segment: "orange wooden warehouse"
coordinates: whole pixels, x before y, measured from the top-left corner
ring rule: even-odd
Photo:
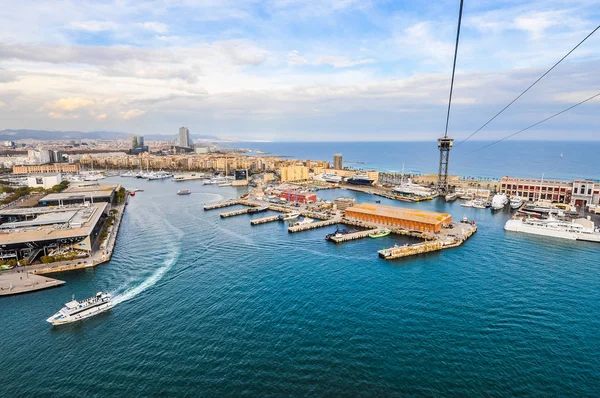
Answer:
[[[400,227],[409,230],[438,233],[443,226],[447,226],[451,221],[451,215],[443,213],[389,206],[362,203],[351,207],[345,210],[345,215],[348,219],[379,224],[394,228]]]

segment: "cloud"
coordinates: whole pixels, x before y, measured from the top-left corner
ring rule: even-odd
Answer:
[[[88,107],[94,103],[93,101],[87,99],[75,97],[69,98],[62,98],[58,100],[51,102],[47,103],[43,108],[47,110],[63,111],[70,112],[82,108]]]
[[[158,33],[162,34],[167,33],[169,29],[167,25],[163,23],[159,22],[145,22],[143,23],[139,23],[138,26],[139,26],[143,29],[152,31]]]
[[[147,112],[142,110],[136,109],[131,109],[129,110],[120,112],[121,117],[126,120],[136,118],[146,113]]]
[[[117,30],[119,26],[115,22],[110,21],[87,20],[89,21],[80,21],[72,22],[67,26],[71,29],[95,33],[108,31],[112,31]]]
[[[107,114],[105,113],[96,113],[95,111],[91,110],[89,113],[91,117],[92,117],[97,120],[104,120],[107,118]]]
[[[305,58],[301,56],[297,50],[296,50],[289,52],[287,56],[289,65],[303,65],[308,63],[309,62]]]
[[[316,64],[325,64],[330,65],[336,68],[346,68],[361,65],[373,63],[376,61],[373,59],[363,59],[351,60],[347,58],[340,56],[322,56],[316,59]]]
[[[55,119],[76,119],[80,117],[78,114],[73,114],[57,112],[49,112],[48,115],[50,118]]]
[[[213,46],[217,51],[226,53],[235,65],[254,65],[256,66],[262,64],[266,59],[267,55],[267,51],[258,47],[248,40],[231,40],[227,41],[216,42]]]

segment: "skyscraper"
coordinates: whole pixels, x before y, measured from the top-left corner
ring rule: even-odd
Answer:
[[[334,154],[334,159],[333,161],[334,165],[334,169],[339,169],[339,170],[343,169],[343,167],[342,154]]]
[[[180,127],[179,130],[179,146],[182,147],[186,147],[186,148],[190,147],[190,142],[189,131],[187,127]]]
[[[138,147],[138,140],[137,136],[132,136],[131,139],[131,149],[134,149]]]

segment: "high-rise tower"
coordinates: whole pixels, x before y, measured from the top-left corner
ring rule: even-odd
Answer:
[[[179,146],[182,147],[189,148],[190,146],[190,142],[189,131],[187,127],[180,127],[179,130]]]
[[[339,169],[339,170],[343,169],[343,165],[342,154],[341,154],[337,153],[339,154],[334,154],[334,159],[333,157],[334,163],[334,169]]]

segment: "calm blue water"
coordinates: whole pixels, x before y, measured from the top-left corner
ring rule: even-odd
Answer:
[[[237,196],[241,190],[188,183],[116,179],[146,189],[132,198],[127,210],[112,261],[95,269],[57,275],[68,283],[60,288],[0,300],[1,337],[0,396],[88,396],[92,397],[159,396],[551,396],[596,397],[600,395],[600,286],[599,245],[591,243],[576,243],[504,233],[502,227],[510,212],[493,214],[488,210],[467,209],[440,201],[407,205],[449,212],[457,219],[466,214],[477,221],[481,230],[461,248],[390,262],[378,259],[376,250],[404,240],[392,237],[355,241],[335,246],[323,238],[333,227],[291,235],[278,223],[250,227],[249,220],[265,214],[219,219],[219,210],[204,212],[203,204]],[[112,291],[120,303],[109,312],[76,324],[53,328],[44,321],[75,294],[81,299],[101,290]],[[374,198],[349,191],[321,191],[318,195],[330,199],[344,194],[366,202]],[[176,189],[191,188],[191,196],[175,196]]]
[[[489,143],[483,142],[469,141],[461,145],[457,145],[450,153],[450,174],[463,176],[493,178],[508,176],[541,178],[543,173],[546,179],[553,178],[571,180],[577,178],[600,180],[600,173],[596,160],[600,152],[600,141],[588,142],[505,141],[480,151],[475,151]],[[438,172],[439,153],[436,142],[340,142],[300,143],[281,142],[251,143],[242,142],[230,145],[237,147],[264,151],[276,155],[282,155],[302,159],[327,160],[333,163],[333,154],[342,153],[345,166],[358,168],[400,172],[404,162],[405,172],[425,174]]]

